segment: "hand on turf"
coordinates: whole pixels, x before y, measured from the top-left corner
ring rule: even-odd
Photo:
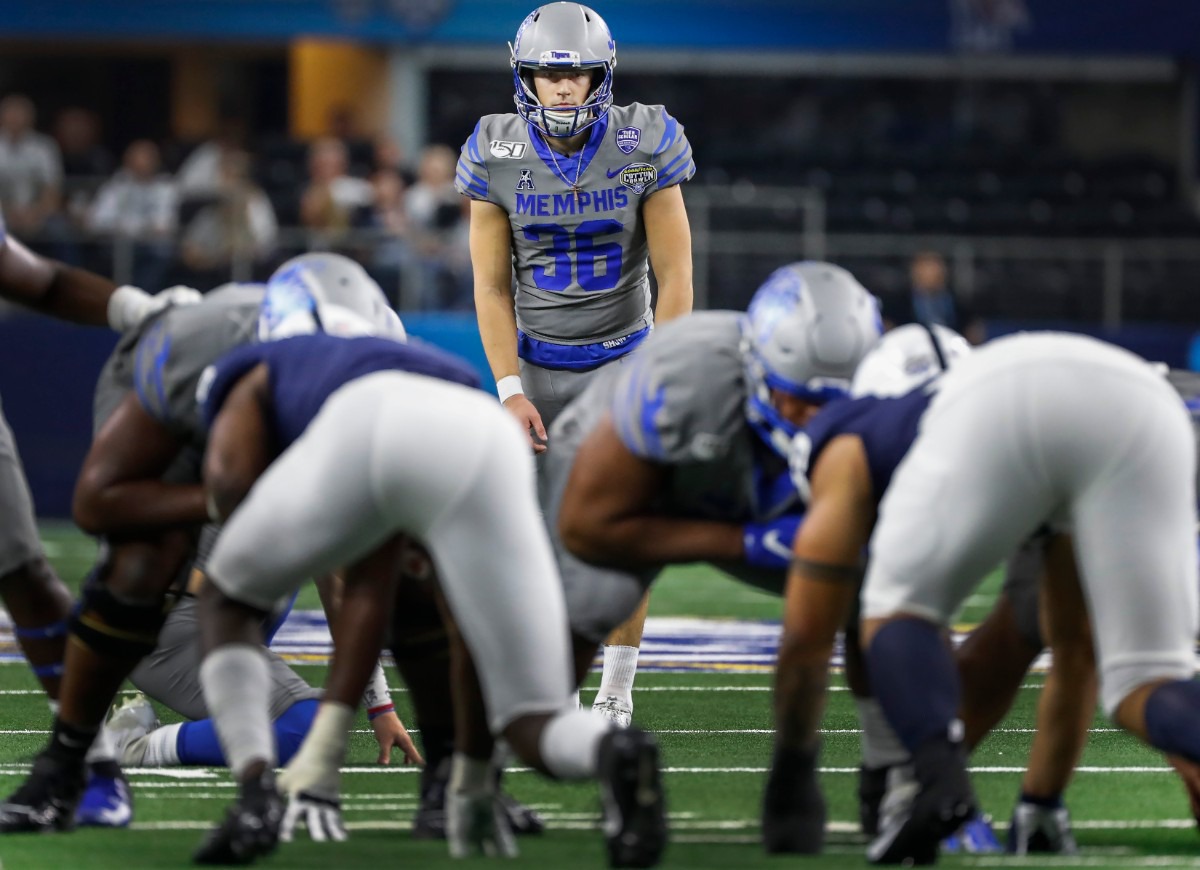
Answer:
[[[290,796],[280,829],[280,840],[291,843],[295,829],[299,826],[306,828],[312,840],[316,842],[340,842],[349,839],[341,815],[341,801],[303,792]]]
[[[371,723],[375,736],[380,748],[376,763],[385,764],[390,763],[392,747],[399,748],[403,753],[403,763],[423,765],[424,760],[402,722],[394,712],[379,714]]]
[[[447,791],[445,806],[448,844],[451,857],[457,859],[479,854],[489,857],[517,857],[518,849],[505,812],[494,789],[468,791],[451,788]]]
[[[543,453],[547,448],[547,434],[539,412],[532,402],[524,394],[518,394],[510,397],[505,401],[504,406],[520,424],[523,431],[530,435],[530,444],[535,454]]]

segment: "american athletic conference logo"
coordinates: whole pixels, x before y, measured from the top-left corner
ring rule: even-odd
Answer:
[[[616,145],[624,154],[629,154],[636,149],[640,142],[640,129],[636,127],[625,127],[617,130],[615,136]]]

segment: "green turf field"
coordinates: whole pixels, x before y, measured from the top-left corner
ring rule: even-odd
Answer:
[[[673,839],[663,866],[681,868],[799,867],[816,869],[866,866],[855,822],[854,790],[858,743],[852,707],[844,690],[831,693],[822,764],[832,830],[826,855],[816,858],[767,858],[757,844],[759,800],[771,744],[769,674],[733,673],[640,674],[635,697],[637,722],[658,733],[663,748]],[[1068,798],[1084,854],[1077,859],[1019,860],[1002,856],[942,857],[948,867],[1200,867],[1200,845],[1180,787],[1161,759],[1097,718],[1094,734]],[[234,792],[224,771],[182,769],[132,774],[136,796],[136,821],[132,831],[83,831],[68,835],[0,838],[2,870],[26,868],[130,868],[187,866],[190,852]],[[352,840],[343,844],[287,844],[261,866],[331,868],[385,866],[416,868],[451,866],[442,843],[410,842],[406,828],[415,805],[417,776],[411,768],[374,766],[374,744],[364,720],[356,734],[343,788]],[[521,839],[522,857],[506,867],[605,867],[594,787],[556,785],[519,770],[507,777],[511,791],[543,812],[550,828],[541,838]],[[1012,714],[972,758],[976,785],[986,810],[1002,823],[1008,817],[1029,743],[1039,675],[1032,675]],[[0,790],[14,789],[46,735],[49,717],[31,674],[20,664],[0,666]],[[771,619],[778,614],[778,601],[701,570],[683,568],[663,580],[654,599],[652,614]],[[76,579],[91,560],[92,546],[73,534],[47,526],[51,554],[65,575]],[[971,600],[963,619],[975,619],[987,608],[987,593]],[[300,669],[312,681],[321,680],[321,665]]]

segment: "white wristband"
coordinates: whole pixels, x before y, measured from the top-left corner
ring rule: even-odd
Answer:
[[[522,383],[519,375],[511,375],[501,378],[497,383],[497,392],[501,403],[505,402],[510,398],[516,395],[524,395]]]
[[[124,332],[140,323],[146,315],[147,310],[152,304],[151,296],[139,288],[128,285],[117,287],[108,300],[106,311],[108,322],[111,328],[118,332]]]
[[[363,707],[368,711],[378,707],[385,706],[392,702],[385,674],[381,665],[377,662],[369,682],[362,698]]]

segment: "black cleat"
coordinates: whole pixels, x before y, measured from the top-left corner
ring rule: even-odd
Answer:
[[[602,827],[607,841],[610,867],[653,867],[659,862],[667,843],[667,826],[664,791],[659,768],[659,749],[653,736],[635,726],[609,731],[603,738],[599,747],[598,771],[603,813]]]
[[[0,833],[71,831],[75,824],[75,811],[86,787],[86,767],[81,763],[65,762],[42,751],[35,760],[28,778],[11,796],[0,805]]]
[[[871,839],[879,833],[880,809],[887,790],[888,773],[890,766],[871,768],[860,766],[858,788],[860,826],[863,834]]]
[[[790,750],[777,748],[773,756],[771,770],[764,794],[762,832],[764,848],[769,853],[818,854],[822,851],[826,817],[826,806],[817,781],[816,772],[817,751]]]
[[[269,771],[241,786],[239,797],[227,811],[225,818],[217,827],[211,830],[193,855],[193,861],[198,864],[215,865],[244,865],[253,863],[256,859],[270,854],[277,848],[283,813],[283,801],[276,789],[273,774]]]
[[[449,776],[450,759],[446,758],[427,776],[423,775],[419,806],[413,818],[412,838],[421,840],[446,839],[445,799]],[[507,817],[510,829],[517,836],[539,835],[545,830],[545,822],[535,810],[525,805],[500,787],[496,798]]]
[[[919,789],[909,806],[883,821],[879,835],[869,844],[867,855],[870,862],[876,864],[928,865],[937,861],[939,842],[953,833],[978,812],[978,805],[966,769],[966,756],[961,743],[952,743],[947,740],[935,740],[923,745],[912,758]]]

